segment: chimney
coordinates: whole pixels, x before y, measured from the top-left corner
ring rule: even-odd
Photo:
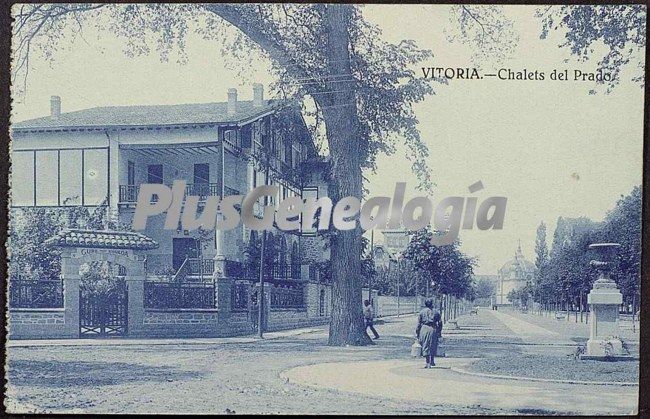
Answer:
[[[263,93],[263,85],[259,83],[255,83],[253,86],[253,106],[255,107],[259,107],[263,106],[264,102]]]
[[[58,96],[51,96],[50,103],[51,114],[51,118],[56,119],[60,117],[61,111],[61,98]]]
[[[231,116],[236,114],[237,110],[237,89],[233,88],[229,88],[231,89],[228,89],[228,94],[227,113]]]

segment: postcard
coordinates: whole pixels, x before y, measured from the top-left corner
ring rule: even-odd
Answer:
[[[237,3],[18,3],[11,5],[11,66],[4,75],[11,88],[10,126],[6,130],[10,163],[7,230],[5,411],[14,414],[273,414],[420,415],[624,415],[640,413],[642,188],[644,151],[646,4],[588,5]]]

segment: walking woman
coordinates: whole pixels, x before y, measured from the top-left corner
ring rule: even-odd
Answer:
[[[416,332],[420,344],[422,348],[422,354],[426,359],[426,363],[425,368],[430,368],[431,366],[435,366],[434,358],[437,352],[438,340],[441,335],[442,327],[441,315],[438,311],[433,309],[433,299],[427,298],[425,301],[425,308],[420,311],[418,318],[418,324]]]

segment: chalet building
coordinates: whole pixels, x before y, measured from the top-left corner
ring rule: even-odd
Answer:
[[[15,208],[34,207],[107,206],[112,217],[117,217],[121,224],[130,226],[140,185],[144,183],[159,183],[171,186],[174,180],[186,180],[186,195],[210,196],[245,195],[258,185],[271,184],[280,186],[278,196],[271,198],[270,205],[291,196],[318,197],[327,195],[327,187],[322,177],[327,163],[319,155],[296,103],[284,100],[264,100],[262,84],[254,84],[252,100],[239,101],[237,89],[228,89],[226,102],[153,106],[109,106],[64,113],[59,96],[52,96],[50,116],[12,123],[12,174],[11,205]],[[146,230],[139,233],[155,242],[157,246],[138,251],[145,255],[144,309],[217,309],[214,287],[201,298],[195,298],[197,285],[214,283],[216,260],[224,262],[222,275],[233,280],[233,291],[241,283],[242,295],[233,293],[233,303],[240,309],[249,311],[251,323],[255,320],[252,312],[256,304],[256,281],[259,274],[251,271],[246,248],[260,235],[246,229],[242,224],[228,232],[185,232],[180,225],[176,230],[163,230],[164,215],[149,218]],[[313,231],[303,231],[291,234],[275,231],[266,236],[275,250],[273,268],[265,270],[263,275],[269,284],[269,309],[306,311],[309,301],[316,316],[329,316],[329,289],[320,277],[318,265],[329,258],[328,252]],[[193,290],[168,293],[168,282],[187,284]],[[313,296],[306,291],[306,283],[319,284]],[[261,215],[260,204],[256,210]]]

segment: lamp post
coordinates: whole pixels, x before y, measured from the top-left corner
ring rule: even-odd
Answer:
[[[262,234],[260,258],[259,281],[259,297],[258,306],[259,310],[258,315],[258,337],[263,339],[264,325],[264,312],[265,306],[264,283],[264,270],[266,239],[266,230],[262,230]],[[264,184],[269,185],[270,169],[270,161],[266,143],[269,142],[265,142],[263,153],[264,171],[265,179]],[[265,194],[263,198],[264,207],[268,206],[268,198]]]
[[[370,255],[373,266],[373,273],[374,271],[375,266],[374,253],[374,229],[371,229],[370,248]],[[369,275],[368,279],[369,299],[372,308],[375,309],[373,300],[372,295],[372,275]],[[369,217],[372,221],[375,217]]]
[[[397,260],[398,268],[396,277],[397,285],[397,316],[399,319],[400,313],[400,280],[399,275],[402,269],[402,257],[401,253],[397,255]]]

